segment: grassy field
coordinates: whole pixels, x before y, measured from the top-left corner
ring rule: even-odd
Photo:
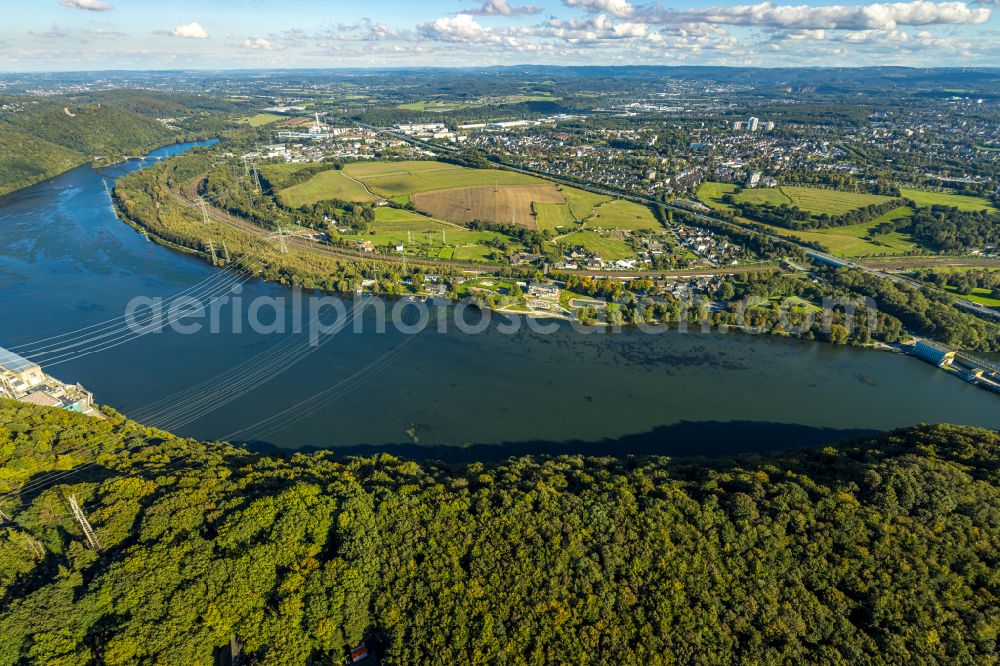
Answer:
[[[317,174],[307,181],[282,190],[278,192],[278,199],[286,206],[294,208],[331,199],[338,199],[357,202],[369,202],[375,199],[365,190],[363,186],[347,177],[339,170],[332,169]]]
[[[396,230],[411,230],[417,228],[438,231],[443,228],[450,229],[454,227],[411,211],[382,206],[374,209],[375,225],[379,230],[387,231]]]
[[[904,254],[915,251],[918,247],[907,235],[896,232],[878,236],[870,241],[865,238],[875,226],[884,221],[895,220],[910,215],[912,211],[906,207],[899,207],[873,221],[855,225],[805,231],[794,231],[770,225],[762,225],[775,234],[823,245],[834,255],[849,258]],[[798,187],[783,187],[780,194],[801,208],[817,214],[824,212],[836,214],[890,199],[882,196],[841,192],[816,188]],[[716,182],[705,182],[699,189],[697,197],[710,206],[719,210],[731,210],[730,206],[721,201],[721,197],[736,190],[736,185]],[[761,200],[761,193],[768,192],[764,197],[774,197],[779,188],[764,188],[742,192],[737,196],[737,200],[748,200],[747,195]]]
[[[287,187],[291,180],[292,176],[303,169],[318,166],[320,163],[287,163],[283,164],[266,164],[260,166],[261,175],[265,177],[271,185],[275,191],[279,191]]]
[[[662,229],[662,226],[647,206],[624,200],[606,202],[597,207],[596,211],[597,217],[589,219],[586,223],[587,228],[599,227],[606,229],[625,229],[630,230],[653,229]]]
[[[593,215],[594,208],[603,203],[611,201],[612,197],[604,195],[597,194],[583,190],[565,186],[561,189],[568,204],[570,213],[576,220],[582,221]]]
[[[935,205],[941,205],[954,207],[962,211],[996,210],[987,200],[978,197],[939,192],[909,189],[900,189],[903,197],[913,200],[918,207],[929,207]]]
[[[754,188],[744,190],[740,193],[735,195],[736,201],[754,204],[766,204],[775,206],[792,205],[793,201],[779,188]]]
[[[1000,299],[992,298],[992,292],[986,289],[976,288],[971,295],[962,295],[961,297],[971,301],[976,302],[991,308],[1000,308]],[[955,288],[949,286],[944,288],[952,294],[959,295]]]
[[[593,231],[580,231],[566,235],[561,242],[566,245],[580,246],[591,252],[597,253],[605,260],[613,260],[629,258],[635,256],[633,250],[624,242],[616,239],[606,238]]]
[[[826,189],[791,186],[784,186],[779,188],[783,194],[790,198],[794,205],[813,214],[819,214],[840,215],[859,208],[890,201],[892,197],[862,193],[844,192]]]
[[[794,206],[816,215],[823,214],[837,215],[870,205],[889,201],[891,197],[808,187],[790,186],[784,186],[777,188],[763,188],[747,189],[734,196],[737,201],[755,204],[785,205]],[[721,201],[723,195],[736,192],[737,185],[709,181],[702,184],[696,196],[708,205],[721,210],[731,210],[730,206]]]
[[[493,250],[481,243],[505,237],[493,232],[482,232],[461,228],[432,219],[414,212],[386,207],[375,208],[375,220],[366,234],[343,234],[342,238],[350,240],[367,240],[380,247],[388,245],[403,244],[407,254],[434,258],[482,261]]]
[[[344,169],[347,174],[365,183],[373,191],[387,198],[445,189],[480,186],[527,185],[547,184],[547,181],[513,172],[493,169],[473,169],[432,161],[402,161],[398,162],[372,162],[347,165]]]
[[[246,117],[241,119],[240,122],[246,123],[253,127],[257,127],[276,122],[285,118],[285,116],[269,113],[259,113],[251,117]]]
[[[870,241],[865,238],[873,227],[882,222],[901,218],[911,214],[910,208],[900,207],[870,222],[854,225],[807,231],[794,231],[770,225],[761,225],[775,234],[805,241],[818,243],[825,247],[834,255],[846,258],[859,258],[886,255],[898,255],[915,251],[919,248],[908,235],[897,232],[878,236]]]
[[[577,227],[575,219],[569,208],[568,203],[535,203],[536,219],[536,223],[539,230],[550,230],[554,232],[561,230],[569,230]]]

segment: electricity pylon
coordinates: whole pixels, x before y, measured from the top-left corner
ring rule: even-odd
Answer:
[[[100,550],[100,546],[95,533],[89,522],[80,507],[74,495],[69,496],[70,505],[76,519],[79,523],[92,549],[96,551]]]

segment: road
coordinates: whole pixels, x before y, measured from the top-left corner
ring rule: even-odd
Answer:
[[[592,192],[648,205],[659,205],[668,209],[681,212],[692,218],[717,223],[721,221],[730,223],[748,232],[757,234],[775,241],[787,243],[801,247],[810,257],[828,265],[847,266],[865,271],[867,273],[896,282],[933,291],[951,298],[956,306],[983,317],[1000,320],[1000,312],[930,285],[923,284],[904,276],[879,270],[875,265],[866,265],[854,261],[843,259],[803,244],[792,238],[748,228],[733,222],[711,217],[671,203],[667,203],[648,197],[614,191],[592,183],[574,181],[541,171],[509,164],[500,160],[486,157],[493,164],[501,168],[529,175],[537,176],[565,185]],[[457,148],[444,147],[428,143],[419,139],[384,129],[366,126],[369,129],[403,139],[427,149],[440,151],[459,152]],[[966,264],[957,264],[953,257],[951,265],[969,265],[1000,266],[1000,261],[987,259],[975,260],[986,263]]]
[[[651,271],[610,271],[590,270],[572,271],[577,275],[593,277],[650,279],[738,274],[752,272],[772,272],[779,269],[774,266],[762,266],[746,265],[723,268],[703,268]],[[198,193],[199,184],[206,178],[204,174],[190,181],[183,195],[171,190],[169,195],[177,201],[201,213],[202,202],[209,217],[218,222],[269,240],[274,234],[270,231],[218,208],[203,199]],[[383,255],[341,248],[310,239],[289,235],[284,237],[286,245],[336,258],[355,260],[360,259],[404,264],[403,257],[396,255]],[[435,260],[406,257],[405,264],[432,268],[455,267],[471,273],[482,273],[495,270],[504,266],[497,264],[462,262],[451,260]]]

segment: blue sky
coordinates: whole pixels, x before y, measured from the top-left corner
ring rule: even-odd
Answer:
[[[0,28],[0,71],[48,71],[106,69],[409,66],[469,66],[534,63],[623,65],[627,64],[792,66],[797,65],[849,66],[883,64],[926,66],[1000,66],[1000,0],[871,2],[808,0],[773,2],[586,0],[434,0],[422,2],[391,0],[177,0],[169,2],[142,0],[0,0],[5,19]]]

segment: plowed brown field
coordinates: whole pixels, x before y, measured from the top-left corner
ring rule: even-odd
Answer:
[[[416,208],[436,218],[458,222],[469,222],[475,220],[483,220],[506,224],[514,224],[533,229],[537,228],[531,202],[544,203],[564,203],[564,196],[553,184],[519,186],[505,185],[496,188],[492,186],[470,187],[431,191],[412,195],[411,199]]]

